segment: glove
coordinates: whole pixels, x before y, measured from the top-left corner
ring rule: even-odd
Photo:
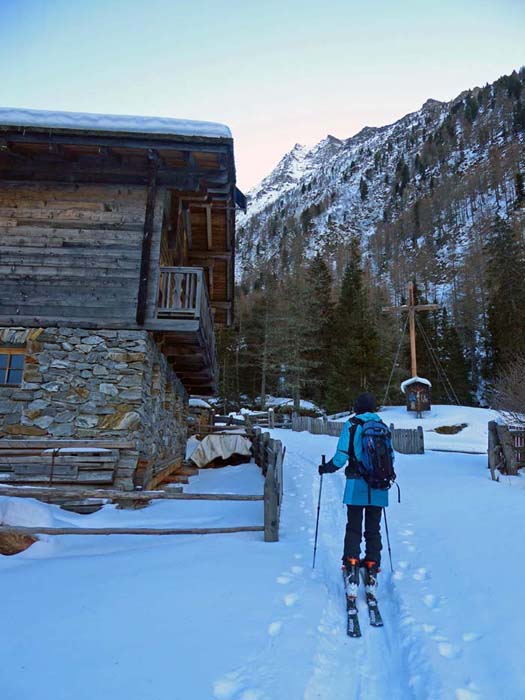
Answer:
[[[321,475],[327,473],[332,473],[338,470],[338,469],[339,468],[334,465],[332,460],[329,460],[327,463],[319,465],[318,470],[319,474]]]

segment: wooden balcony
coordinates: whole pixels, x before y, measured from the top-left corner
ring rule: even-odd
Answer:
[[[213,315],[203,268],[195,267],[160,267],[159,289],[154,327],[157,339],[163,352],[189,393],[207,395],[215,393],[218,379],[218,368]]]

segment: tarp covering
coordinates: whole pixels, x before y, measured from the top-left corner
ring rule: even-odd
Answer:
[[[221,434],[209,435],[204,438],[192,453],[190,458],[199,468],[203,468],[215,459],[219,458],[226,460],[233,455],[251,456],[251,440],[241,435],[240,434]]]

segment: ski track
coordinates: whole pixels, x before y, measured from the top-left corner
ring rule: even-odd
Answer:
[[[346,607],[341,570],[341,551],[347,512],[341,502],[341,478],[328,476],[323,478],[323,493],[316,568],[312,573],[310,556],[313,548],[315,528],[302,525],[299,529],[304,544],[303,554],[297,552],[293,558],[302,565],[293,564],[275,580],[287,591],[282,597],[282,616],[268,625],[268,645],[246,659],[242,665],[218,681],[214,688],[215,700],[274,700],[279,697],[296,697],[308,700],[442,700],[440,685],[422,649],[423,634],[417,627],[411,615],[400,602],[394,578],[387,573],[383,573],[379,591],[380,608],[385,624],[383,628],[370,628],[364,592],[360,587],[359,610],[362,634],[361,639],[350,639],[346,634]],[[319,484],[315,462],[309,452],[288,447],[285,475],[286,507],[283,511],[283,529],[290,523],[315,523]],[[301,669],[309,669],[306,676],[285,690],[288,679],[283,679],[282,659],[287,658],[301,634],[312,639],[310,659],[300,658]],[[317,620],[308,620],[294,610],[300,603],[312,579],[318,584],[324,597]]]

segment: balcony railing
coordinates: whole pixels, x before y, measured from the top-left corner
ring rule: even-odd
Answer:
[[[195,267],[160,267],[159,292],[157,307],[157,318],[165,320],[174,319],[198,320],[209,367],[213,374],[216,375],[217,362],[213,316],[206,282],[203,269]]]

